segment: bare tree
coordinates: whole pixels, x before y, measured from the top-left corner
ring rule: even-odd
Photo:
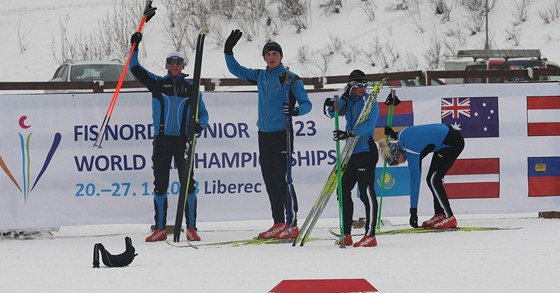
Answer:
[[[305,64],[310,62],[311,51],[309,47],[310,46],[304,45],[299,47],[298,47],[297,51],[296,56],[297,61],[301,64]]]
[[[526,21],[528,17],[528,7],[532,0],[518,0],[514,2],[514,8],[513,13],[514,19],[513,23],[514,25],[518,25]]]
[[[309,20],[310,0],[276,0],[278,3],[278,13],[281,20],[287,23],[296,28],[296,32],[299,33],[303,30],[307,29],[309,25]]]
[[[268,18],[270,14],[267,8],[266,1],[264,0],[257,0],[249,1],[246,0],[237,2],[236,14],[237,16],[235,21],[239,26],[243,32],[244,36],[247,40],[251,41],[260,35],[260,24]]]
[[[342,1],[340,0],[322,0],[319,6],[322,10],[322,14],[328,15],[334,13],[339,14],[342,7]]]
[[[334,34],[329,34],[329,38],[326,47],[326,51],[330,54],[337,54],[341,52],[343,48],[344,44],[344,40],[339,36],[333,35]]]
[[[70,17],[69,15],[59,18],[60,27],[60,46],[57,50],[56,41],[53,39],[51,43],[51,48],[53,57],[59,64],[71,59],[76,60],[88,60],[115,59],[124,60],[130,51],[130,43],[129,43],[131,32],[136,31],[136,25],[142,14],[143,8],[140,0],[132,4],[125,1],[120,1],[114,0],[113,7],[104,19],[100,20],[98,24],[98,29],[93,32],[85,32],[80,29],[80,34],[68,37],[67,28]]]
[[[24,53],[26,51],[29,44],[28,36],[30,32],[30,30],[26,30],[24,31],[22,27],[23,14],[20,11],[19,17],[17,23],[17,31],[16,31],[18,39],[18,45],[20,54]]]
[[[365,13],[369,21],[374,21],[375,19],[375,13],[377,9],[377,5],[375,4],[373,0],[363,0],[361,1],[362,5],[360,6]]]
[[[520,30],[519,26],[513,25],[512,26],[510,29],[506,28],[505,31],[506,35],[505,37],[507,41],[511,41],[515,47],[519,46],[520,42]]]
[[[404,9],[404,11],[408,17],[412,20],[417,28],[419,33],[424,33],[423,23],[421,18],[420,7],[418,1],[419,0],[402,0],[406,5],[406,9]]]
[[[442,17],[442,22],[449,22],[450,20],[450,16],[452,9],[452,4],[453,3],[448,0],[430,0],[430,2],[434,11],[436,15],[441,15]]]
[[[430,69],[434,69],[438,68],[442,61],[441,56],[442,47],[442,43],[438,35],[434,34],[433,34],[431,39],[430,42],[430,46],[428,50],[426,51],[424,55],[426,63]]]
[[[344,50],[344,49],[340,51],[341,56],[344,58],[346,64],[356,63],[357,59],[362,55],[362,52],[358,44],[353,43],[348,45],[349,49],[348,50]]]
[[[551,0],[553,1],[549,2],[546,8],[539,10],[538,14],[545,24],[549,24],[560,18],[560,0]]]

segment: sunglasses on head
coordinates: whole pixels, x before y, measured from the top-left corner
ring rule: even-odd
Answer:
[[[179,57],[171,57],[166,59],[167,64],[172,65],[180,65],[184,64],[184,59]]]

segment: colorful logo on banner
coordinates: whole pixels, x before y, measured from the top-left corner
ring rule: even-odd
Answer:
[[[553,196],[560,196],[560,157],[528,157],[528,197]]]
[[[30,193],[36,186],[47,169],[61,141],[61,133],[56,133],[55,135],[49,151],[38,174],[34,180],[32,180],[30,172],[31,166],[30,142],[32,133],[30,132],[26,135],[19,132],[21,155],[22,169],[22,184],[16,180],[13,174],[0,154],[0,166],[4,172],[9,178],[17,189],[19,189],[22,193],[24,197],[24,201],[26,204]],[[22,116],[19,120],[19,126],[24,130],[30,129],[31,125],[26,125],[27,116]]]
[[[499,137],[499,131],[498,102],[498,97],[475,97],[467,98],[441,98],[441,122],[447,124],[460,131],[464,138],[489,137]]]
[[[414,125],[414,120],[413,105],[412,101],[402,101],[399,105],[395,107],[392,120],[392,126],[393,130],[397,132],[406,127]],[[378,105],[380,109],[380,113],[376,125],[375,134],[374,138],[376,141],[380,139],[385,138],[384,132],[384,128],[388,122],[388,106],[381,102],[379,102]]]
[[[410,177],[408,167],[404,166],[402,167],[387,167],[385,177],[383,189],[383,196],[406,196],[410,195]],[[379,197],[382,191],[383,175],[383,167],[377,167],[376,170],[375,188],[376,194]]]
[[[542,96],[538,97],[534,96],[527,96],[527,132],[528,136],[560,136],[560,96]]]
[[[449,198],[454,199],[483,198],[499,198],[500,194],[500,158],[482,158],[478,159],[457,159],[444,178],[444,186]]]

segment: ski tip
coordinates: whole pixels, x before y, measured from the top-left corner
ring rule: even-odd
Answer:
[[[207,35],[209,33],[209,29],[207,28],[202,28],[199,33],[201,35]]]

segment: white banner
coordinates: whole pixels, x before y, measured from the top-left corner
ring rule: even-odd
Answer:
[[[0,97],[0,229],[12,229],[94,224],[137,223],[153,223],[151,156],[153,132],[151,125],[151,97],[149,92],[121,93],[111,119],[107,138],[100,149],[92,147],[112,94],[6,95]],[[459,159],[488,159],[498,165],[490,174],[491,181],[498,189],[493,196],[482,193],[476,198],[451,199],[451,204],[455,213],[489,213],[530,212],[560,209],[560,195],[553,186],[559,186],[560,136],[554,133],[554,124],[550,132],[530,130],[530,125],[539,120],[532,103],[551,103],[543,97],[560,97],[559,84],[534,84],[451,85],[447,86],[397,88],[397,95],[404,101],[412,101],[414,125],[442,122],[442,99],[470,97],[474,108],[474,97],[497,98],[498,136],[466,138],[466,147]],[[195,178],[198,182],[198,222],[212,221],[270,219],[271,212],[258,161],[257,129],[256,125],[257,97],[255,93],[203,93],[210,116],[209,126],[198,139],[195,172]],[[333,92],[309,94],[314,107],[310,114],[294,119],[295,147],[293,177],[299,204],[299,219],[306,216],[335,162],[334,143],[331,138],[334,121],[323,116],[323,100]],[[382,213],[387,216],[408,216],[408,196],[384,197]],[[176,170],[171,170],[168,222],[173,224],[179,186]],[[422,181],[419,209],[420,214],[431,215],[433,207],[431,194]],[[336,199],[332,199],[324,213],[324,217],[338,217]],[[547,121],[559,121],[554,105],[548,112]],[[361,201],[355,198],[355,218],[362,215]],[[532,168],[540,170],[536,175],[551,174],[544,179],[531,176]],[[552,184],[552,188],[539,188],[537,182]],[[383,102],[389,91],[384,88],[379,97]],[[423,169],[427,170],[430,160],[430,155],[423,161]],[[454,173],[452,182],[462,180]],[[471,176],[466,181],[478,181]]]

